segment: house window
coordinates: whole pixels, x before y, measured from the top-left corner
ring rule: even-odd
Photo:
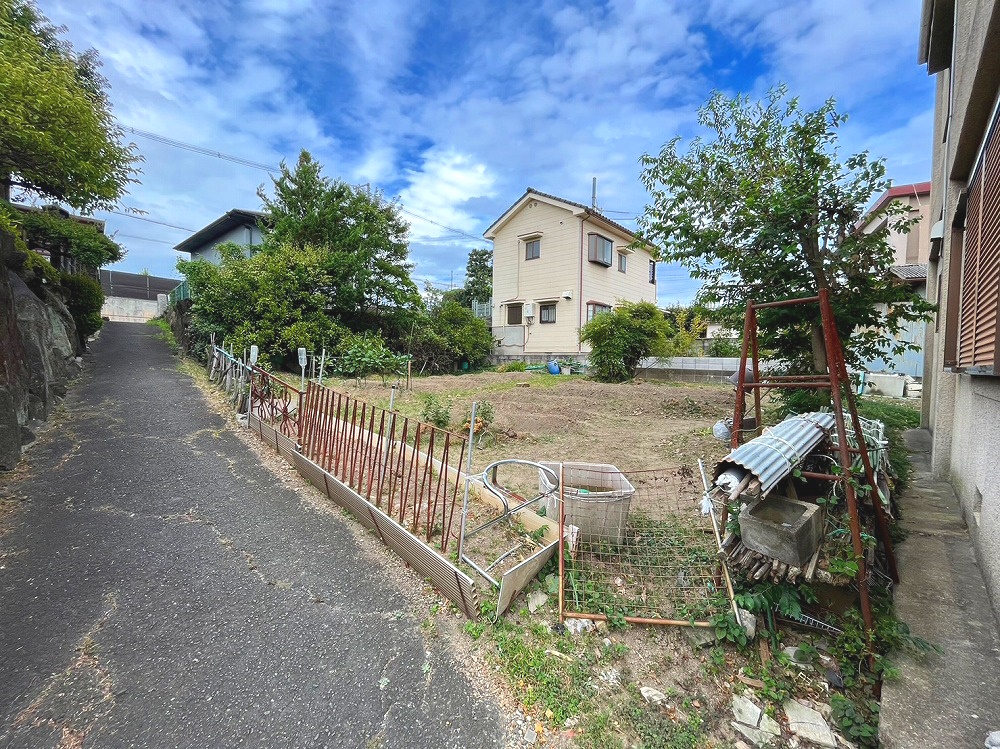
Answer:
[[[622,273],[627,273],[627,255],[624,253],[619,253],[618,258],[618,271]]]
[[[604,265],[608,267],[612,267],[613,244],[611,240],[596,234],[589,234],[589,261]]]
[[[540,324],[555,323],[556,321],[556,303],[546,303],[540,304]]]
[[[591,302],[587,304],[587,323],[594,319],[594,317],[602,313],[610,312],[612,308],[608,305],[600,303]]]
[[[540,257],[540,239],[532,239],[534,240],[525,241],[525,260],[536,259]]]
[[[1000,206],[1000,117],[996,117],[984,145],[980,163],[969,187],[962,259],[961,292],[958,331],[958,365],[973,372],[1000,376],[1000,350],[997,344],[998,332],[998,310],[1000,303]],[[955,303],[950,298],[949,306]]]
[[[507,304],[507,325],[522,325],[522,316],[523,304],[519,303],[515,304]]]
[[[656,280],[656,263],[654,260],[650,260],[648,270],[648,280],[650,284],[655,284]]]

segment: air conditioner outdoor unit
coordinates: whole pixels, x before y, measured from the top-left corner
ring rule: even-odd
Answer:
[[[526,318],[535,318],[535,306],[534,302],[525,302],[523,306],[523,316]]]

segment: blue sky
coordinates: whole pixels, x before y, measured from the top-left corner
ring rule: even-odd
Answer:
[[[415,276],[441,284],[461,283],[468,250],[489,245],[480,235],[528,186],[589,204],[592,177],[598,177],[598,202],[611,218],[631,227],[647,200],[638,178],[640,155],[658,151],[670,137],[697,135],[696,111],[714,89],[758,96],[780,81],[811,107],[832,96],[851,117],[840,133],[843,153],[865,149],[885,158],[895,184],[922,181],[930,177],[933,82],[916,62],[920,0],[737,0],[598,2],[468,2],[269,0],[106,0],[39,0],[39,8],[55,23],[64,24],[75,47],[99,49],[117,117],[123,125],[265,164],[294,161],[301,147],[310,150],[331,177],[375,185],[407,208]],[[260,208],[255,188],[270,181],[265,171],[186,151],[130,133],[144,157],[141,181],[122,202],[156,221],[196,230],[231,208]],[[118,269],[176,276],[173,246],[190,232],[113,214],[100,215],[129,252]],[[690,301],[697,287],[678,266],[660,269],[660,302]]]

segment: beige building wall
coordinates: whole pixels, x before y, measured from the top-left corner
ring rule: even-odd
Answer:
[[[493,238],[493,326],[495,339],[502,342],[496,353],[511,355],[524,354],[568,356],[589,351],[579,340],[580,323],[586,323],[587,302],[598,302],[612,306],[620,300],[656,302],[656,284],[648,281],[650,254],[642,249],[627,255],[625,274],[618,271],[618,254],[632,242],[632,237],[596,220],[579,216],[574,210],[539,199],[530,199],[499,228]],[[614,242],[613,263],[610,268],[588,261],[588,233],[600,234]],[[522,320],[522,325],[508,325],[508,306],[534,303],[535,313],[533,321]],[[555,323],[541,323],[540,304],[555,304]],[[526,243],[537,239],[540,243],[539,258],[526,259]]]
[[[893,202],[900,203],[910,208],[910,217],[920,220],[908,233],[890,232],[887,239],[894,252],[893,265],[920,264],[927,264],[929,256],[931,222],[931,199],[928,193],[910,193],[905,195],[894,197]],[[882,227],[885,221],[868,223],[862,230],[866,233],[870,233]]]
[[[955,0],[954,47],[948,34],[930,34],[931,45],[951,47],[951,66],[938,72],[930,223],[942,220],[943,238],[932,247],[929,274],[929,298],[938,300],[939,310],[929,341],[924,383],[926,424],[933,434],[932,466],[937,476],[947,478],[955,488],[976,547],[994,608],[1000,614],[1000,483],[997,479],[997,457],[1000,453],[1000,377],[972,375],[945,367],[945,339],[948,309],[960,305],[958,280],[961,276],[963,226],[958,221],[960,197],[973,177],[982,144],[996,112],[1000,80],[1000,8],[994,0]],[[950,12],[949,3],[925,0],[924,18],[932,7],[936,13]]]

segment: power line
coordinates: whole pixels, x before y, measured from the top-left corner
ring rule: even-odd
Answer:
[[[125,127],[129,132],[165,145],[216,158],[233,162],[245,166],[262,170],[271,173],[280,172],[279,168],[240,157],[227,154],[211,149],[184,142],[154,133],[137,129],[132,127]]]
[[[127,126],[126,130],[132,133],[166,145],[199,154],[228,161],[253,168],[260,169],[269,173],[279,173],[280,168],[271,166],[240,157],[227,154],[211,149],[184,142],[155,133]],[[474,241],[481,242],[483,238],[474,236],[456,228],[441,223],[403,207],[397,204],[401,212]],[[353,185],[356,189],[360,189],[361,185]]]
[[[193,233],[197,232],[195,230],[179,226],[133,214],[113,210],[107,212],[117,215],[167,227]]]
[[[121,233],[116,232],[114,237],[121,237],[140,240],[173,245],[175,243],[171,241],[140,236]]]

